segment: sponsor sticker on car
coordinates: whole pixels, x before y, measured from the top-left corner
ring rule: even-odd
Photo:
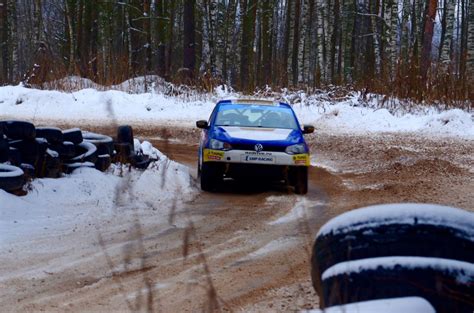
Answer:
[[[310,164],[310,162],[308,154],[298,154],[293,156],[293,160],[295,165],[302,165],[309,166]]]
[[[209,161],[221,161],[224,157],[224,151],[212,150],[208,149],[204,149],[204,162]]]
[[[241,162],[250,163],[275,164],[275,158],[271,153],[265,152],[261,153],[251,152],[246,152],[245,154],[241,156]]]

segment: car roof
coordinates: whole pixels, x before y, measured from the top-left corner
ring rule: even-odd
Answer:
[[[287,103],[280,102],[278,101],[267,100],[263,99],[239,98],[240,99],[236,99],[222,100],[217,103],[217,105],[224,104],[233,104],[252,105],[273,106],[281,106],[291,108]]]

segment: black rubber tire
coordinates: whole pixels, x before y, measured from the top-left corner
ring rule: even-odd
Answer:
[[[97,160],[95,163],[95,168],[100,171],[104,172],[105,171],[110,167],[111,163],[111,159],[110,155],[106,154],[104,155],[98,155]]]
[[[18,167],[22,163],[21,152],[17,149],[13,147],[11,147],[9,148],[8,157],[8,161],[13,165]]]
[[[12,165],[0,164],[0,188],[8,192],[12,192],[21,189],[25,183],[24,174],[23,170],[20,168]]]
[[[134,139],[133,130],[131,126],[129,125],[123,125],[118,127],[117,132],[117,140],[115,140],[119,143],[127,143],[131,146],[131,151],[133,151],[134,143]]]
[[[113,158],[114,162],[125,163],[129,163],[132,155],[132,151],[131,147],[129,143],[121,143],[115,142],[114,145],[115,153]]]
[[[97,153],[100,155],[106,155],[104,154],[112,155],[114,149],[114,145],[112,137],[96,133],[90,132],[82,132],[83,140],[92,143],[97,147]]]
[[[304,166],[305,167],[301,166],[294,169],[295,171],[295,184],[294,186],[295,190],[295,194],[307,194],[308,190],[308,167]]]
[[[474,295],[473,291],[474,277],[474,264],[460,261],[433,258],[413,257],[400,257],[385,257],[360,260],[340,263],[328,269],[324,274],[322,281],[322,288],[323,292],[320,302],[321,308],[356,302],[388,298],[416,296],[424,298],[433,305],[437,312],[472,312],[474,305]]]
[[[95,164],[90,162],[75,162],[77,163],[63,164],[63,172],[67,174],[71,174],[73,171],[79,168],[95,168]]]
[[[32,123],[24,121],[4,121],[3,123],[4,133],[9,139],[14,140],[34,140],[36,136],[36,131],[35,127]]]
[[[60,177],[62,165],[58,152],[48,149],[38,162],[35,168],[35,172],[37,177],[41,178],[45,177],[50,178],[56,178]]]
[[[76,150],[75,146],[72,142],[66,141],[65,141],[60,144],[53,144],[49,146],[50,149],[55,151],[59,153],[60,158],[63,160],[67,160],[72,158],[76,156]]]
[[[139,169],[147,169],[149,165],[152,161],[149,157],[149,156],[141,154],[132,154],[130,161],[131,165]]]
[[[75,146],[77,155],[66,162],[70,163],[85,162],[90,162],[94,164],[97,160],[97,148],[94,144],[85,141]]]
[[[64,130],[63,133],[63,140],[71,142],[77,145],[83,142],[82,131],[78,128],[74,128],[72,129]]]
[[[0,163],[7,162],[9,159],[9,145],[7,140],[3,138],[3,135],[0,135]]]
[[[23,163],[31,164],[36,167],[37,163],[47,150],[48,146],[47,141],[39,139],[35,139],[33,140],[17,140],[9,142],[10,147],[13,147],[19,150],[21,154],[21,159]]]
[[[203,162],[201,167],[200,178],[200,182],[201,190],[209,192],[215,191],[221,181],[222,181],[223,175],[222,171],[220,169],[220,164],[216,164],[211,162]]]
[[[23,170],[25,178],[25,180],[27,180],[32,179],[35,175],[35,171],[36,171],[34,166],[30,164],[25,163],[21,163],[19,167]]]
[[[61,144],[63,141],[63,133],[61,129],[53,127],[37,127],[36,130],[36,137],[39,138],[43,138],[47,140],[49,144]]]
[[[390,204],[372,206],[344,213],[334,218],[321,227],[314,244],[312,258],[312,275],[313,285],[319,295],[321,291],[320,281],[322,273],[327,269],[335,264],[347,261],[369,258],[389,256],[409,256],[432,257],[457,260],[474,263],[474,213],[454,208],[444,206],[424,204]]]

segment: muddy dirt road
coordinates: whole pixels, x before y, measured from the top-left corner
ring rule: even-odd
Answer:
[[[85,228],[69,234],[47,238],[34,238],[1,255],[0,275],[1,279],[0,312],[123,312],[152,310],[158,312],[198,312],[215,310],[237,312],[285,312],[318,307],[318,299],[311,286],[309,257],[313,237],[321,225],[333,216],[358,207],[379,203],[400,202],[424,202],[446,204],[474,211],[474,142],[447,138],[426,139],[411,135],[388,134],[373,136],[340,135],[318,132],[308,137],[314,156],[308,196],[297,196],[283,186],[226,183],[218,193],[198,193],[191,202],[171,208],[167,225],[142,225],[130,216],[118,216],[108,222],[120,226],[108,231],[100,224],[101,237]],[[197,131],[189,129],[161,129],[148,127],[135,129],[137,138],[149,140],[172,159],[187,165],[195,174]],[[46,255],[32,248],[40,244],[59,245],[56,253]],[[94,130],[111,134],[111,128],[88,127]]]

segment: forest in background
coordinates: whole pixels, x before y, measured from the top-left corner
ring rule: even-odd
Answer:
[[[339,85],[416,101],[449,103],[454,106],[471,108],[474,95],[474,0],[17,0],[0,0],[0,84],[22,83],[35,85],[72,75],[82,76],[104,85],[116,84],[130,78],[145,75],[158,75],[171,82],[186,84],[209,90],[219,84],[227,84],[240,91],[250,93],[264,87],[313,90],[330,85]]]

